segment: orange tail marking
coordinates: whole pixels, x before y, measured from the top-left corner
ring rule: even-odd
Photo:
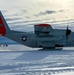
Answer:
[[[4,26],[4,24],[1,17],[0,18],[0,35],[4,36],[6,34],[6,30]]]

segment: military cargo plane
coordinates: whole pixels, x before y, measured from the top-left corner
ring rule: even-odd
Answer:
[[[51,25],[47,24],[38,24],[34,25],[34,33],[30,33],[17,31],[11,30],[10,29],[8,26],[8,25],[5,20],[1,12],[0,13],[0,35],[6,37],[19,43],[25,45],[29,47],[36,48],[51,49],[55,49],[57,46],[60,50],[60,46],[61,48],[66,47],[73,47],[74,45],[74,32],[71,31],[68,27],[68,25],[66,30],[62,29],[53,29]]]

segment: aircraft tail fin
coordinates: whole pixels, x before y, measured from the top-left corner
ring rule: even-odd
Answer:
[[[0,35],[3,36],[7,33],[11,31],[10,30],[7,23],[6,22],[0,10]]]

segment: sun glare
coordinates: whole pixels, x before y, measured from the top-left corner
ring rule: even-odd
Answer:
[[[66,2],[70,0],[55,0],[55,1],[59,2],[63,2],[61,3]]]
[[[66,5],[71,1],[69,0],[54,0],[57,2],[62,4],[66,4]]]

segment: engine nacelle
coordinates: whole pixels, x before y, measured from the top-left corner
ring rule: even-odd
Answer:
[[[36,30],[34,30],[36,35],[39,35],[44,36],[42,35],[46,36],[44,35],[49,35],[49,34],[52,29],[51,25],[47,24],[36,24],[38,25],[34,25],[34,29]]]

